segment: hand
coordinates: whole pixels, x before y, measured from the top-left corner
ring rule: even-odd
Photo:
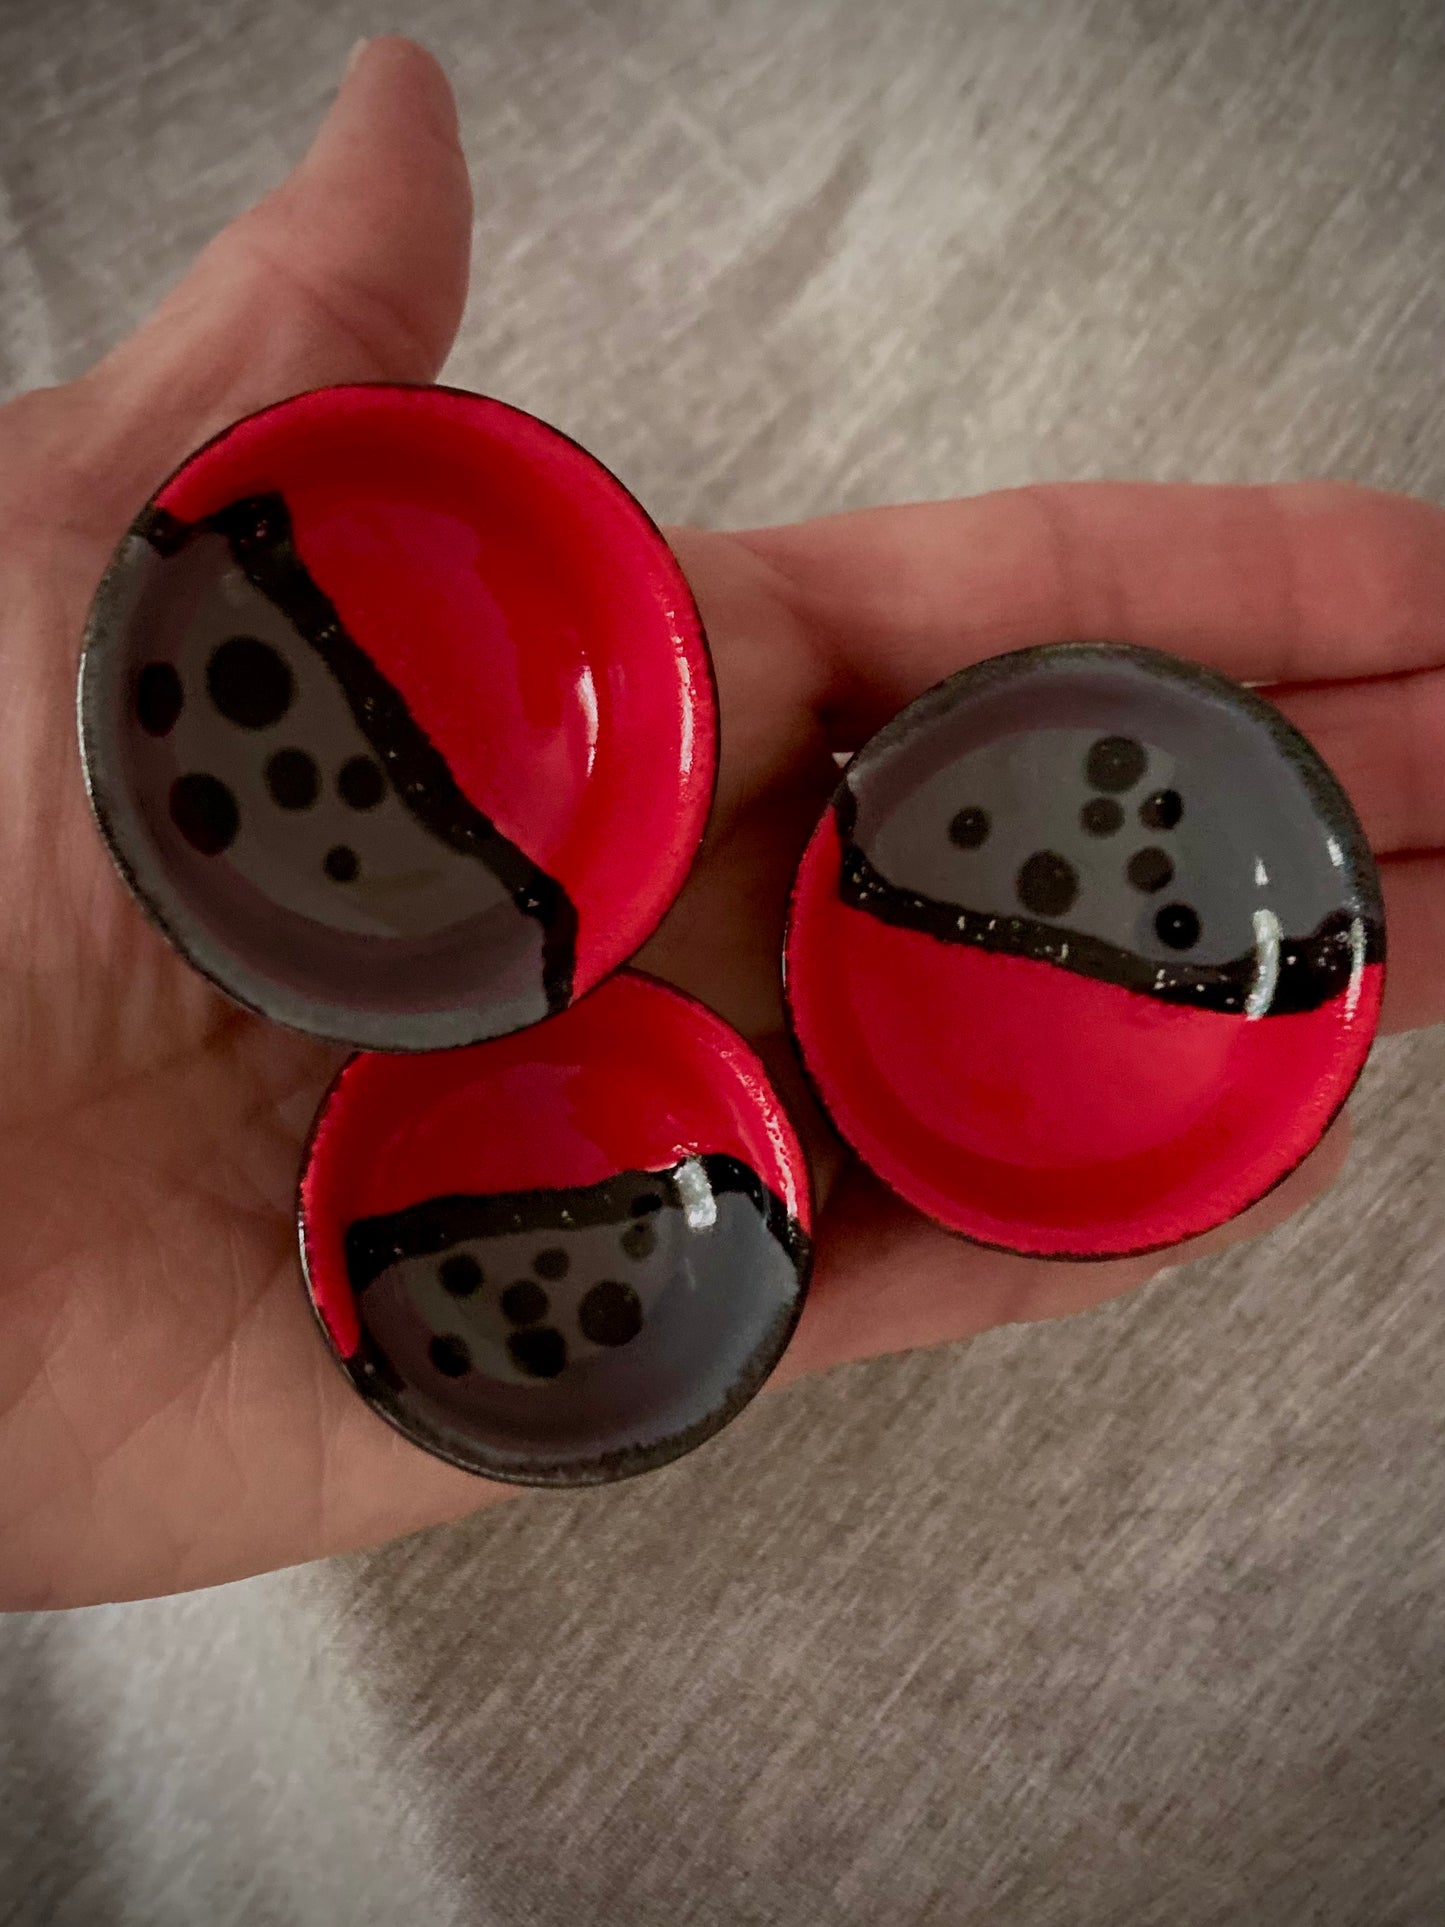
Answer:
[[[357,1400],[314,1330],[297,1273],[291,1208],[301,1141],[338,1054],[236,1011],[173,957],[121,888],[89,818],[74,750],[73,674],[88,601],[113,545],[140,504],[191,448],[244,412],[326,382],[434,378],[458,326],[466,285],[471,202],[449,89],[432,60],[403,41],[376,41],[353,68],[310,156],[286,185],[220,236],[150,322],[85,378],[0,411],[0,660],[8,705],[0,795],[0,1051],[4,1245],[0,1252],[0,1604],[31,1607],[186,1588],[367,1543],[469,1510],[503,1491],[426,1457]],[[796,1101],[820,1175],[819,1263],[810,1307],[781,1375],[1085,1307],[1140,1281],[1159,1261],[1059,1267],[975,1249],[925,1224],[844,1157],[802,1095],[782,1038],[777,957],[790,870],[835,778],[830,751],[853,746],[923,687],[978,655],[1046,639],[1104,637],[1162,644],[1271,685],[1344,779],[1383,858],[1392,945],[1386,1022],[1397,1028],[1445,1015],[1445,512],[1333,487],[1199,490],[1100,486],[1029,490],[742,535],[676,534],[715,648],[725,727],[720,797],[705,857],[646,958],[752,1034]],[[1274,1221],[1328,1181],[1343,1154],[1339,1132],[1230,1237]]]

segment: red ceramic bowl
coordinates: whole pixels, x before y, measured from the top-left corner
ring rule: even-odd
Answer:
[[[1351,1090],[1374,1036],[1382,986],[1384,919],[1374,863],[1348,800],[1312,749],[1271,705],[1220,676],[1155,652],[1098,645],[1064,645],[1003,655],[964,671],[917,699],[854,757],[800,864],[786,945],[787,998],[797,1041],[816,1089],[842,1136],[897,1193],[940,1224],[987,1244],[1054,1258],[1102,1258],[1168,1246],[1229,1219],[1278,1183],[1315,1145]]]
[[[302,1257],[311,1299],[333,1351],[363,1396],[409,1439],[458,1465],[502,1480],[551,1485],[599,1483],[658,1466],[699,1444],[742,1409],[779,1359],[800,1311],[810,1263],[811,1206],[807,1170],[797,1139],[755,1053],[714,1014],[667,986],[626,970],[551,1023],[470,1049],[419,1056],[359,1054],[342,1071],[321,1108],[304,1165],[299,1205]]]
[[[80,675],[81,748],[95,814],[126,881],[182,954],[239,1002],[304,1031],[382,1049],[433,1049],[506,1033],[564,1009],[639,948],[678,892],[702,835],[716,775],[716,703],[704,635],[685,578],[657,528],[618,481],[572,441],[518,409],[457,390],[376,385],[317,390],[241,421],[196,453],[159,491],[128,533],[96,596]]]

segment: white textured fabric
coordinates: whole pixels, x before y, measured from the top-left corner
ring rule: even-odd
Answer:
[[[7,1622],[0,1630],[0,1921],[87,1927],[371,1927],[413,1919],[481,1927],[973,1927],[1426,1927],[1445,1916],[1445,1437],[1445,1032],[1382,1049],[1366,1080],[1351,1170],[1330,1199],[1266,1243],[1068,1325],[997,1333],[965,1349],[847,1370],[762,1403],[692,1460],[614,1491],[530,1498],[375,1555],[174,1601]],[[1444,490],[1445,17],[1436,0],[1099,0],[413,0],[409,9],[272,0],[0,0],[0,391],[73,373],[138,317],[219,222],[273,182],[302,147],[355,35],[400,25],[431,42],[455,73],[481,197],[473,301],[450,376],[536,409],[592,445],[662,517],[746,522],[1052,476],[1117,473],[1254,479],[1324,471],[1439,496]]]

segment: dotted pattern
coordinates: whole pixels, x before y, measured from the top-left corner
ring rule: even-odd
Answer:
[[[180,676],[172,664],[162,662],[148,664],[141,672],[137,682],[136,705],[138,719],[144,731],[155,737],[165,737],[179,719],[184,699]]]
[[[218,714],[235,728],[254,731],[273,727],[285,718],[296,696],[295,677],[280,652],[267,641],[237,634],[220,643],[210,655],[205,674],[205,695]],[[207,772],[191,772],[176,779],[169,794],[169,813],[176,828],[192,847],[205,856],[221,855],[233,844],[240,829],[240,810],[234,794],[224,782]],[[135,708],[140,727],[153,738],[169,735],[183,712],[187,695],[177,669],[168,662],[145,664],[136,681]],[[278,809],[293,813],[310,809],[321,795],[323,776],[314,758],[301,747],[283,746],[269,758],[265,768],[266,789]],[[387,779],[378,761],[367,755],[352,755],[335,774],[336,794],[351,808],[361,813],[376,808],[386,795]],[[355,882],[362,870],[357,852],[346,843],[328,849],[321,866],[331,882],[342,886]]]
[[[218,779],[206,773],[193,773],[175,779],[169,794],[169,811],[177,829],[196,850],[206,856],[220,855],[234,842],[240,823],[238,807],[230,789]]]
[[[469,1349],[463,1339],[454,1335],[438,1335],[430,1341],[428,1353],[430,1361],[437,1371],[448,1377],[457,1378],[464,1376],[472,1367]]]
[[[529,1377],[546,1380],[560,1376],[569,1363],[565,1334],[546,1322],[553,1310],[545,1284],[561,1282],[572,1269],[569,1254],[559,1246],[540,1247],[531,1260],[533,1276],[514,1279],[501,1290],[498,1301],[504,1318],[514,1327],[506,1342],[512,1364]],[[590,1285],[577,1306],[577,1325],[583,1337],[596,1347],[617,1348],[632,1342],[644,1328],[644,1308],[636,1291],[625,1281],[603,1278]],[[470,1254],[456,1253],[443,1258],[437,1265],[437,1280],[450,1297],[468,1300],[487,1287],[483,1269]],[[431,1340],[427,1353],[433,1366],[446,1377],[462,1378],[473,1368],[468,1343],[459,1333],[441,1333]],[[657,1248],[657,1233],[645,1215],[639,1215],[619,1233],[619,1250],[632,1261],[644,1260]],[[634,1214],[661,1210],[663,1200],[648,1193],[633,1203]]]
[[[1016,886],[1018,898],[1022,906],[1032,914],[1046,918],[1058,918],[1067,913],[1077,899],[1079,887],[1078,874],[1072,865],[1056,851],[1039,851],[1028,858],[1019,871]]]
[[[949,830],[950,839],[958,848],[971,850],[980,847],[986,840],[991,827],[989,815],[982,808],[971,806],[958,812],[950,823]]]
[[[567,1362],[566,1341],[560,1332],[550,1327],[540,1326],[515,1332],[508,1338],[508,1352],[517,1368],[529,1376],[541,1379],[557,1378],[565,1369]]]
[[[631,1286],[624,1282],[604,1280],[592,1287],[582,1300],[578,1312],[578,1322],[583,1335],[592,1343],[606,1347],[617,1347],[627,1344],[640,1332],[643,1322],[641,1301]]]
[[[485,1280],[482,1268],[469,1253],[458,1253],[445,1258],[438,1267],[439,1280],[444,1290],[451,1296],[458,1299],[469,1298],[482,1288]]]
[[[1159,831],[1168,831],[1174,829],[1183,817],[1183,801],[1177,790],[1165,789],[1151,794],[1140,806],[1139,814],[1141,823],[1148,829]]]
[[[1200,933],[1200,924],[1196,913],[1187,905],[1171,904],[1164,907],[1155,917],[1155,928],[1161,942],[1181,951],[1191,948],[1197,943]]]
[[[233,636],[216,647],[210,658],[206,674],[207,693],[221,717],[238,727],[256,731],[273,725],[282,719],[295,697],[295,682],[290,668],[275,647],[253,636]]]
[[[1110,794],[1122,794],[1134,787],[1141,780],[1147,766],[1147,755],[1142,745],[1132,738],[1121,736],[1111,736],[1099,740],[1091,747],[1086,760],[1085,775],[1092,788]]]
[[[1137,851],[1129,860],[1126,873],[1131,884],[1142,893],[1151,894],[1163,888],[1172,880],[1174,873],[1173,862],[1165,851],[1157,847],[1150,846]]]
[[[1098,792],[1080,808],[1080,826],[1085,835],[1099,842],[1118,836],[1128,819],[1120,799],[1138,786],[1147,772],[1148,756],[1144,746],[1131,737],[1111,736],[1098,739],[1085,755],[1085,780]],[[1077,901],[1081,886],[1080,870],[1061,852],[1046,849],[1031,853],[1018,870],[1015,886],[1019,906],[1033,917],[1054,921],[1065,916]],[[1174,878],[1174,861],[1166,850],[1151,843],[1131,851],[1123,865],[1129,884],[1144,896],[1165,890]],[[1188,903],[1170,902],[1156,913],[1153,926],[1161,943],[1179,952],[1196,946],[1203,931],[1197,912]],[[1177,789],[1161,789],[1141,800],[1136,816],[1144,829],[1156,832],[1172,831],[1184,817],[1184,801]],[[970,851],[982,848],[992,828],[988,811],[971,802],[958,810],[948,823],[948,839],[957,848]]]
[[[519,1326],[540,1323],[548,1314],[550,1303],[546,1290],[532,1280],[521,1279],[507,1287],[501,1295],[501,1307],[505,1318]]]
[[[720,1153],[690,1155],[663,1172],[629,1167],[590,1184],[509,1192],[440,1190],[394,1212],[356,1218],[343,1229],[345,1266],[361,1330],[346,1367],[362,1392],[423,1443],[446,1441],[448,1453],[482,1470],[523,1461],[536,1468],[601,1464],[619,1452],[635,1470],[635,1454],[658,1442],[686,1436],[751,1391],[790,1326],[809,1259],[808,1238],[778,1197],[743,1159]]]
[[[1125,819],[1121,806],[1111,797],[1098,796],[1092,798],[1083,805],[1080,814],[1081,828],[1090,836],[1101,838],[1115,835],[1122,827]]]
[[[337,791],[343,802],[357,811],[371,810],[379,805],[385,793],[385,778],[379,765],[369,756],[358,755],[348,759],[337,775]]]
[[[312,806],[320,793],[320,772],[314,759],[302,749],[288,748],[275,752],[266,765],[265,778],[269,792],[279,807],[288,810],[303,810]]]

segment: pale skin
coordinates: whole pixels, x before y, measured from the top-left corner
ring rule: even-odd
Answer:
[[[111,549],[137,508],[189,450],[239,415],[326,382],[434,379],[457,330],[467,283],[472,201],[448,85],[432,59],[403,40],[381,40],[359,56],[307,160],[282,187],[220,235],[150,321],[80,381],[22,397],[0,412],[0,680],[8,705],[0,776],[0,1210],[0,1606],[31,1609],[186,1589],[385,1540],[506,1495],[410,1446],[362,1406],[325,1351],[299,1285],[291,1211],[301,1140],[339,1054],[241,1014],[189,971],[146,923],[116,878],[85,806],[74,738],[73,683],[87,604]],[[997,1324],[1079,1312],[1138,1284],[1164,1259],[1063,1267],[979,1250],[928,1225],[857,1168],[806,1101],[783,1038],[777,960],[786,883],[834,777],[833,762],[923,688],[978,656],[1045,640],[1115,638],[1176,650],[1268,687],[1345,781],[1382,864],[1391,937],[1385,1027],[1396,1031],[1445,1017],[1445,510],[1330,483],[1255,489],[1089,484],[874,511],[746,534],[672,532],[712,638],[724,717],[720,794],[702,863],[642,961],[704,998],[757,1041],[798,1112],[819,1181],[818,1266],[809,1307],[777,1381],[852,1359],[966,1338]],[[1340,1127],[1282,1188],[1204,1247],[1276,1224],[1333,1179],[1345,1153]]]

